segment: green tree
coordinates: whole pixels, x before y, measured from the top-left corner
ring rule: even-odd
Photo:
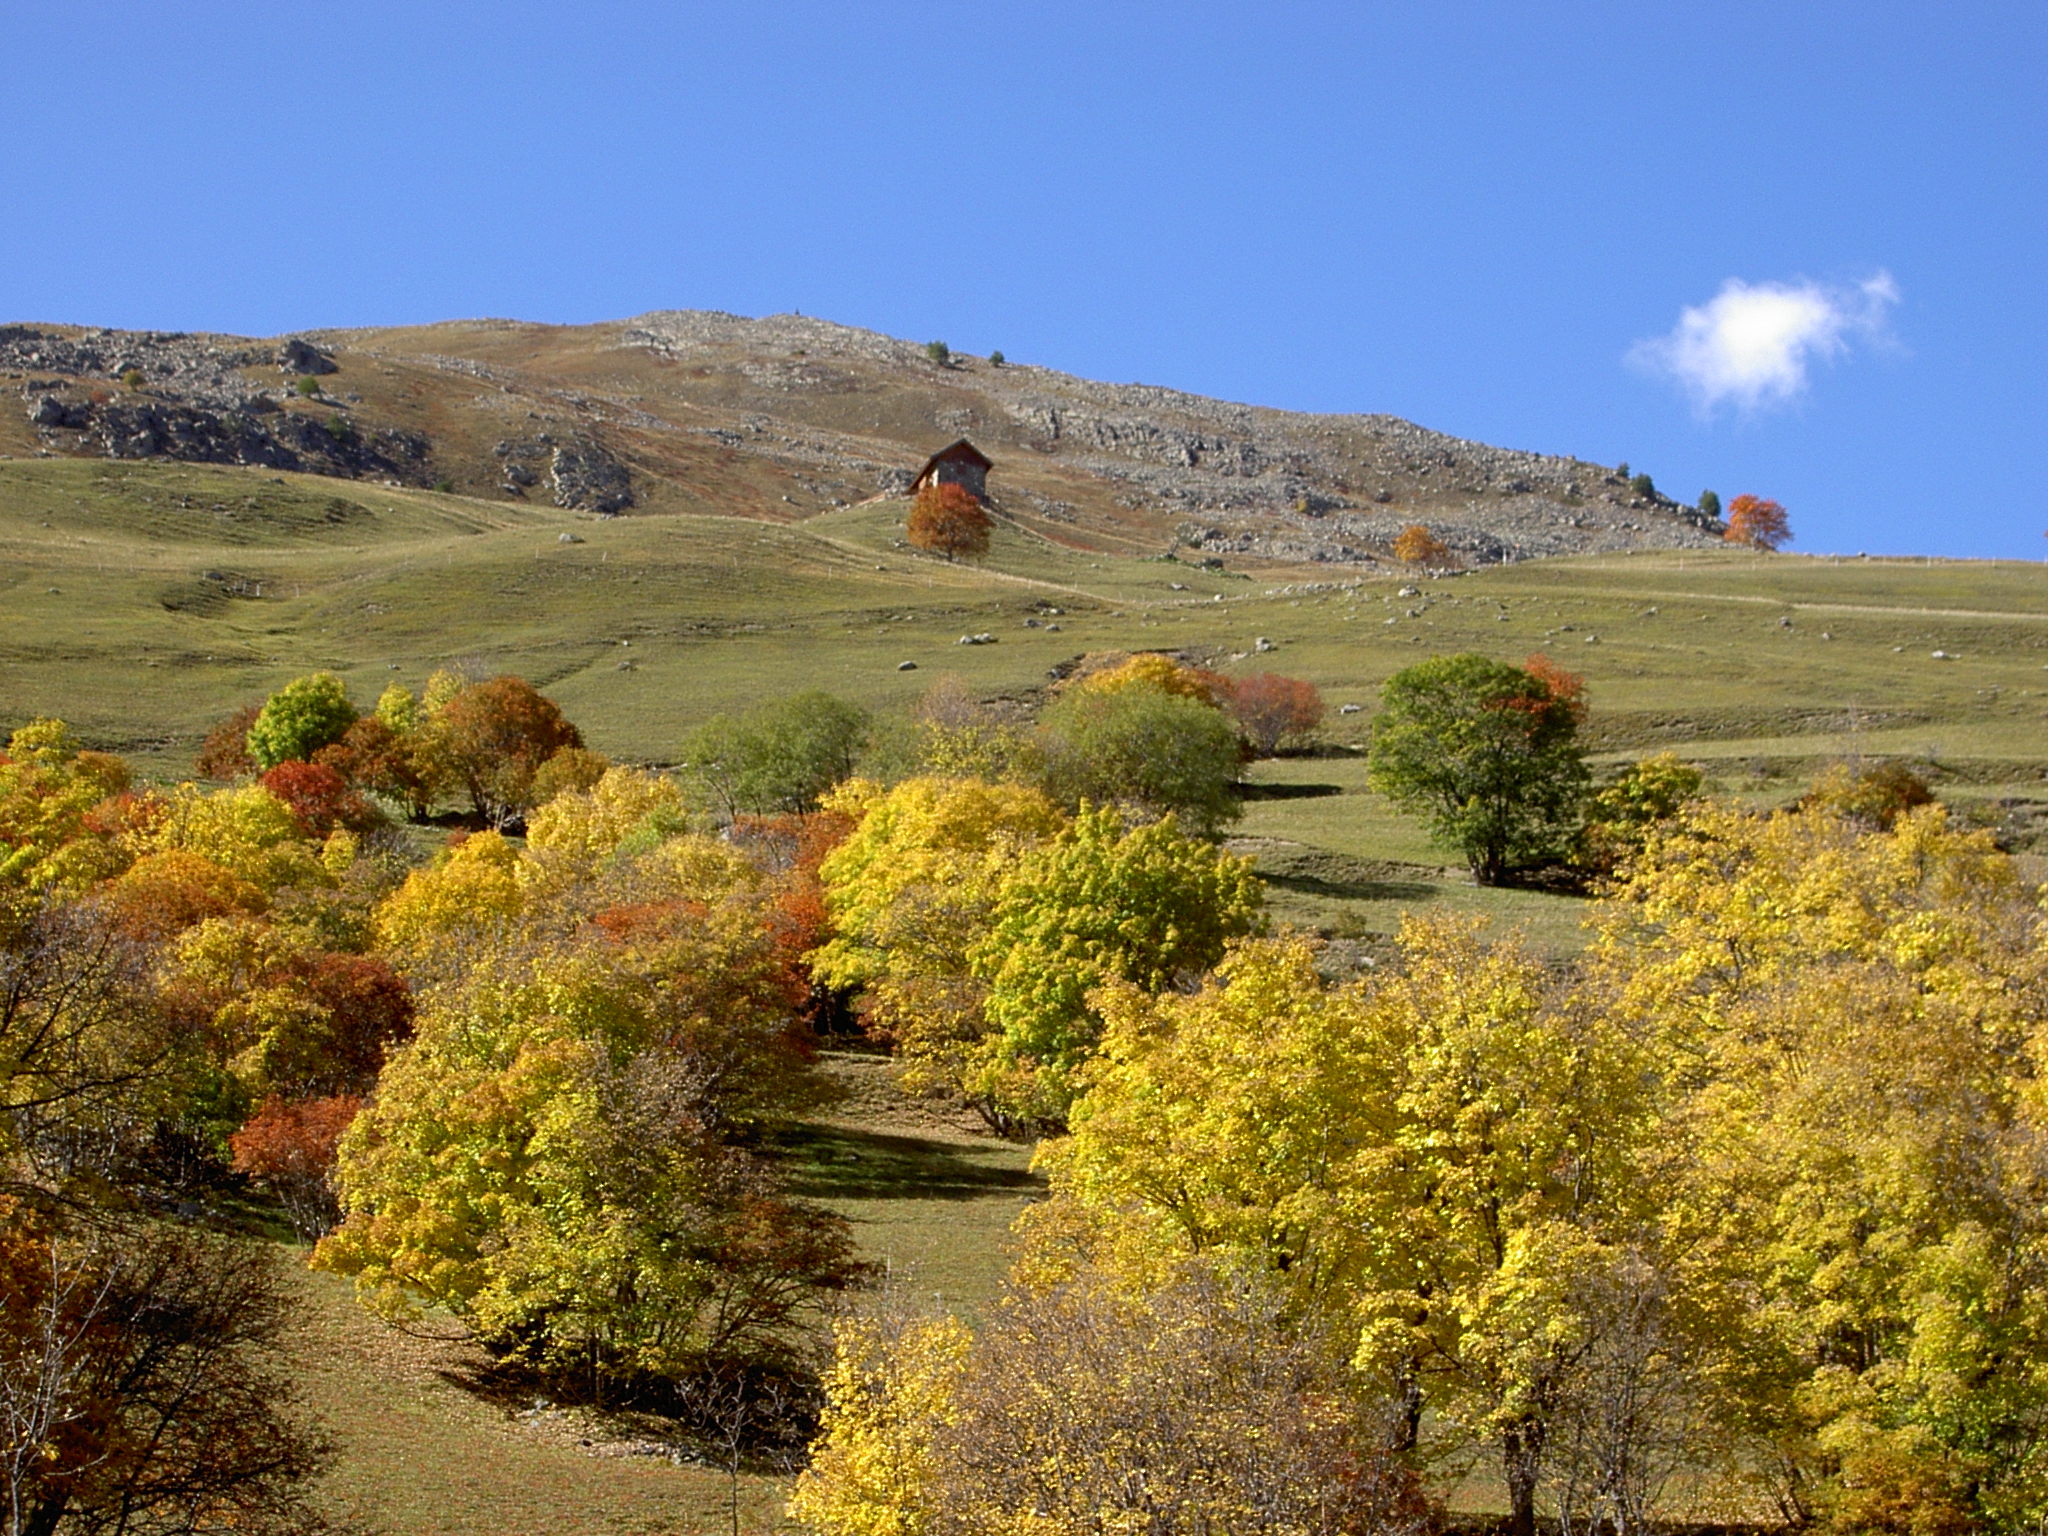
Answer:
[[[1148,685],[1071,689],[1046,710],[1041,719],[1046,786],[1053,797],[1072,807],[1084,801],[1116,805],[1144,818],[1176,814],[1181,824],[1196,835],[1213,836],[1242,813],[1232,789],[1241,762],[1237,734],[1219,708]]]
[[[1697,506],[1699,512],[1708,519],[1717,520],[1722,516],[1722,502],[1717,492],[1711,489],[1705,489],[1699,495]]]
[[[1075,1072],[1093,1055],[1102,1019],[1091,994],[1108,982],[1123,982],[1149,994],[1192,984],[1221,960],[1228,942],[1260,927],[1263,888],[1246,861],[1180,832],[1173,817],[1127,830],[1112,807],[1085,807],[1070,826],[1045,845],[1026,853],[1002,885],[992,924],[970,952],[970,967],[989,987],[984,1008],[992,1034],[968,1085],[971,1092],[1000,1106],[1014,1122],[1061,1127],[1076,1093]]]
[[[1467,653],[1429,659],[1396,673],[1382,688],[1382,712],[1374,724],[1368,762],[1370,784],[1405,810],[1422,814],[1434,839],[1463,853],[1480,884],[1498,884],[1515,869],[1568,856],[1589,776],[1576,736],[1582,707],[1568,678],[1547,666],[1520,667]]]
[[[852,775],[869,736],[871,720],[866,710],[820,690],[811,690],[761,705],[744,716],[716,715],[688,735],[683,747],[680,767],[728,819],[743,813],[801,812],[814,810],[823,792]]]
[[[309,760],[317,749],[339,741],[359,716],[340,677],[322,671],[293,680],[268,698],[248,730],[247,747],[259,770],[266,771],[288,760]]]

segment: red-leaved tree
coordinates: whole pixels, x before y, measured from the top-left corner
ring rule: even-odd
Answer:
[[[364,832],[378,823],[376,810],[350,787],[342,775],[329,765],[291,759],[266,772],[260,781],[265,789],[289,809],[304,835],[322,839],[339,829]]]
[[[1761,550],[1775,550],[1792,538],[1785,510],[1780,503],[1745,493],[1734,498],[1729,505],[1724,541]]]
[[[1583,724],[1587,711],[1584,676],[1569,671],[1543,653],[1537,652],[1530,655],[1523,664],[1523,670],[1547,689],[1552,705],[1564,707],[1575,723]]]
[[[277,1195],[300,1238],[312,1241],[338,1224],[340,1212],[332,1178],[339,1139],[360,1110],[363,1102],[357,1095],[344,1094],[292,1103],[268,1099],[242,1128],[229,1137],[234,1169],[264,1181]]]
[[[1262,672],[1236,680],[1229,689],[1225,707],[1254,752],[1260,756],[1273,756],[1289,740],[1299,742],[1311,734],[1322,720],[1326,709],[1318,690],[1308,681]]]
[[[907,538],[914,547],[943,555],[946,559],[979,558],[988,552],[993,524],[988,513],[970,491],[957,484],[941,483],[926,486],[914,500],[907,524]]]

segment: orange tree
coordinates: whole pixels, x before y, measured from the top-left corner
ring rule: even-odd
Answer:
[[[1407,526],[1395,539],[1392,550],[1396,558],[1406,564],[1424,566],[1443,563],[1449,559],[1451,553],[1448,546],[1424,525],[1418,523]]]
[[[1792,538],[1785,510],[1779,502],[1743,493],[1734,498],[1730,504],[1724,540],[1731,543],[1745,545],[1758,550],[1775,550]]]
[[[943,483],[926,486],[915,498],[908,520],[907,537],[915,548],[944,555],[946,559],[979,558],[987,553],[993,524],[989,515],[974,495],[958,484]]]

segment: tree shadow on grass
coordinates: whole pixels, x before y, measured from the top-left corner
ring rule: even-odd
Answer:
[[[1234,787],[1238,798],[1245,801],[1290,800],[1320,798],[1342,795],[1343,791],[1340,785],[1320,783],[1240,783]]]
[[[969,1200],[1002,1193],[1038,1193],[1043,1181],[1023,1168],[990,1163],[990,1155],[1014,1150],[1007,1144],[991,1141],[986,1150],[921,1138],[832,1126],[802,1125],[778,1134],[773,1145],[783,1160],[789,1193],[810,1200],[913,1199]]]
[[[1306,874],[1268,874],[1261,875],[1268,886],[1311,897],[1356,900],[1421,902],[1437,899],[1443,890],[1439,885],[1419,880],[1334,880]]]
[[[1392,861],[1363,859],[1322,849],[1304,848],[1266,852],[1258,861],[1258,874],[1271,887],[1311,897],[1352,901],[1387,901],[1420,902],[1435,900],[1443,893],[1443,881],[1429,878],[1424,867]]]

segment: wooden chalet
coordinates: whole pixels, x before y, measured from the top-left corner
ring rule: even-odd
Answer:
[[[966,489],[980,502],[988,501],[986,477],[994,462],[963,437],[931,456],[913,480],[911,488],[913,494],[929,485],[956,484]]]

